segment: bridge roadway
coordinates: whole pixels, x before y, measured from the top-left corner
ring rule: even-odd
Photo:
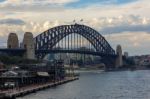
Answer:
[[[10,55],[19,56],[26,52],[26,49],[20,49],[22,48],[15,49],[1,48],[0,49],[0,53],[4,53]]]
[[[72,53],[87,54],[97,56],[106,56],[117,57],[117,55],[110,55],[108,52],[108,54],[100,52],[89,51],[85,50],[69,50],[61,49],[57,49],[47,50],[43,49],[41,50],[35,50],[35,54],[40,54],[41,52],[41,54],[56,53]],[[3,48],[4,49],[0,49],[0,53],[5,53],[13,55],[24,55],[22,54],[26,52],[26,49],[20,49],[22,48],[17,49],[13,49]]]
[[[106,56],[117,57],[117,55],[112,55],[100,52],[89,51],[85,50],[71,50],[59,49],[45,50],[41,49],[43,50],[36,50],[35,54],[36,52],[36,54],[41,53],[46,53],[44,54],[51,53],[72,53],[85,54],[97,56]]]

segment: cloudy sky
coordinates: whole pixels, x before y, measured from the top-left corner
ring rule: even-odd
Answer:
[[[8,34],[11,32],[14,32],[18,34],[21,42],[24,32],[27,31],[33,32],[35,36],[44,31],[52,27],[65,24],[73,24],[73,20],[76,20],[76,22],[90,26],[98,31],[104,36],[115,50],[116,44],[122,44],[123,50],[129,52],[130,55],[135,55],[150,54],[150,1],[148,0],[0,0],[0,47],[6,44]],[[80,21],[81,19],[85,20],[81,23]]]

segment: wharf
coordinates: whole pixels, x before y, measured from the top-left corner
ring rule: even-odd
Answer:
[[[70,77],[68,78],[67,78],[64,80],[59,81],[55,82],[51,82],[43,84],[30,86],[23,88],[17,89],[13,89],[8,91],[2,92],[0,92],[0,99],[16,99],[16,97],[18,97],[30,94],[31,93],[33,93],[44,89],[59,85],[69,82],[80,79],[77,77]]]

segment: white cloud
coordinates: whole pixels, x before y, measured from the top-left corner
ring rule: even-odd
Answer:
[[[127,32],[145,32],[150,33],[150,19],[145,17],[132,15],[121,15],[117,17],[106,17],[94,18],[89,20],[85,22],[85,24],[90,26],[94,28],[100,32],[102,34],[118,33]]]
[[[42,23],[35,22],[31,22],[21,25],[17,25],[9,24],[11,25],[4,24],[0,24],[0,38],[7,38],[7,35],[12,32],[14,32],[18,34],[20,38],[21,41],[22,38],[24,33],[27,32],[32,32],[34,35],[35,36],[39,34],[40,33],[44,32],[46,30],[55,26],[58,26],[60,22],[57,20],[53,22],[47,21],[46,21]]]
[[[0,3],[0,11],[7,11],[11,12],[9,11],[13,12],[11,11],[16,12],[33,12],[37,11],[35,12],[55,11],[64,10],[64,7],[62,7],[66,4],[74,2],[76,2],[79,0],[5,0],[5,1]]]
[[[1,3],[4,5],[32,5],[39,4],[37,5],[42,4],[46,5],[49,4],[65,4],[73,2],[76,2],[78,0],[5,0],[5,1]]]
[[[113,47],[115,49],[116,49],[115,47],[119,44],[121,45],[124,52],[126,51],[129,52],[130,55],[145,54],[149,54],[150,44],[149,46],[150,38],[150,34],[143,32],[123,32],[125,33],[117,34],[113,34],[105,35],[106,39]]]
[[[129,3],[125,5],[110,5],[102,6],[94,5],[83,8],[66,8],[64,5],[69,3],[79,1],[77,0],[7,0],[4,2],[0,3],[0,18],[3,19],[19,19],[24,20],[26,24],[25,24],[21,26],[5,25],[7,24],[0,25],[1,30],[0,31],[0,40],[6,41],[2,38],[7,38],[7,34],[10,32],[15,32],[19,34],[20,36],[20,40],[23,35],[24,32],[28,31],[33,32],[35,36],[40,33],[54,26],[73,23],[74,18],[79,24],[79,20],[82,19],[84,20],[81,24],[85,24],[93,28],[94,28],[104,34],[109,33],[113,33],[110,38],[106,36],[108,41],[110,41],[111,44],[114,48],[119,42],[123,46],[125,50],[135,54],[141,53],[143,53],[137,50],[141,49],[148,53],[148,47],[150,50],[150,47],[148,43],[149,42],[149,37],[150,29],[149,30],[150,24],[150,13],[149,15],[150,4],[149,0],[138,0],[137,2]],[[145,48],[146,50],[142,49]]]
[[[19,19],[12,19],[8,18],[10,19],[2,19],[0,20],[0,24],[2,25],[6,24],[4,25],[24,25],[25,23],[23,20]]]

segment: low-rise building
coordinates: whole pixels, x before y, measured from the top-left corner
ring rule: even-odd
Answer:
[[[0,87],[5,89],[8,88],[18,87],[30,84],[32,83],[32,79],[36,76],[31,73],[27,71],[23,70],[10,70],[8,71],[7,71],[3,73],[2,74],[0,77]]]
[[[33,84],[37,84],[44,83],[51,81],[57,81],[61,80],[65,78],[65,72],[63,63],[60,59],[59,61],[55,61],[46,63],[37,64],[33,64],[21,65],[19,69],[19,67],[16,67],[11,70],[7,71],[0,76],[0,87],[3,88],[4,88],[21,87]]]
[[[135,65],[140,66],[146,66],[150,65],[150,55],[142,55],[140,56],[134,56],[132,57],[135,63]]]

